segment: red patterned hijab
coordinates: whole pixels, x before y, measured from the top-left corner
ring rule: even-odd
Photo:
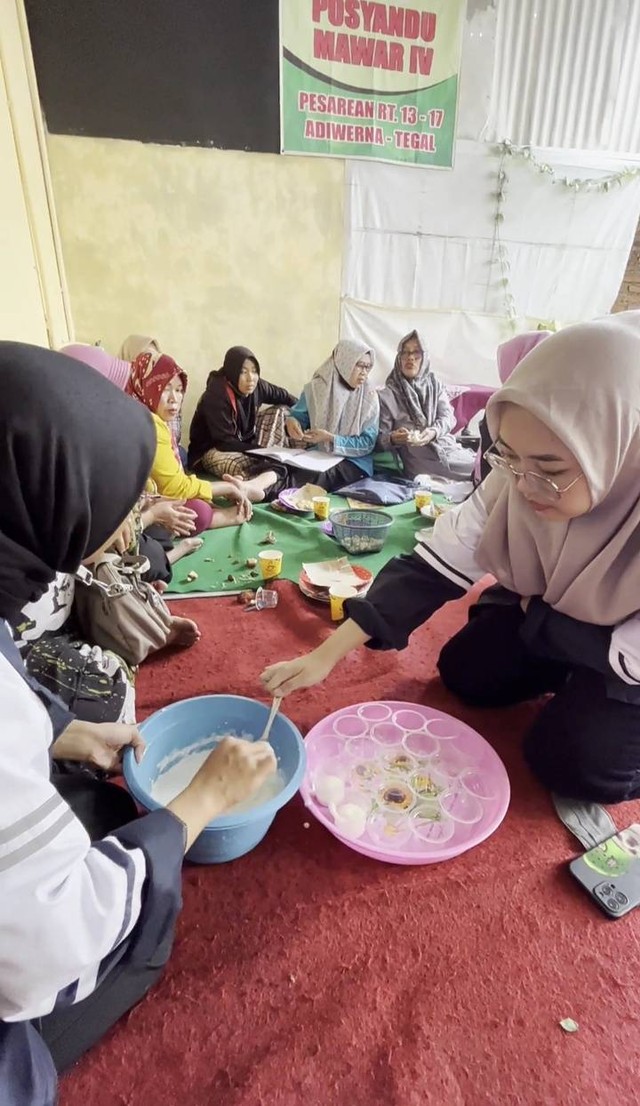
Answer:
[[[156,413],[163,391],[176,375],[181,378],[184,393],[187,387],[188,379],[187,375],[169,355],[147,351],[139,354],[132,363],[130,380],[127,386],[127,393],[136,398],[152,412]],[[182,461],[174,433],[171,430],[171,442],[174,455],[182,469]]]
[[[163,392],[172,379],[178,374],[182,382],[184,392],[186,392],[188,380],[187,375],[170,356],[146,351],[140,354],[133,360],[130,380],[126,391],[135,397],[155,414]]]

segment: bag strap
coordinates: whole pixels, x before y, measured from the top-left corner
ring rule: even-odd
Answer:
[[[118,598],[132,591],[136,580],[143,574],[149,570],[150,563],[147,557],[127,554],[122,555],[111,553],[105,553],[95,565],[93,571],[81,565],[75,575],[76,580],[89,588],[93,587],[99,589],[109,598]],[[97,578],[95,573],[103,564],[112,567],[117,578],[108,583]],[[126,581],[127,576],[133,577],[134,583]]]

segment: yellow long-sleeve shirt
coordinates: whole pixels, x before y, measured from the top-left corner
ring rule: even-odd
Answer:
[[[171,432],[167,424],[156,414],[152,414],[156,430],[157,442],[156,451],[150,476],[157,488],[160,495],[175,499],[201,499],[208,503],[212,502],[212,489],[210,483],[193,475],[187,475],[181,467],[174,453],[171,438]]]

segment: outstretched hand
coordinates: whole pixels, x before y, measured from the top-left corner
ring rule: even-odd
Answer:
[[[273,696],[285,696],[296,690],[313,686],[323,681],[331,671],[332,665],[317,654],[315,650],[307,654],[289,661],[279,662],[269,666],[263,671],[260,678],[267,692]]]

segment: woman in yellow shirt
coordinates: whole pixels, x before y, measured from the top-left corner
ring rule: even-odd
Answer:
[[[247,481],[241,488],[222,480],[214,482],[187,474],[184,470],[176,442],[169,424],[179,415],[187,385],[187,375],[169,355],[146,351],[134,360],[127,390],[151,411],[156,431],[156,451],[151,471],[150,478],[161,496],[186,502],[186,506],[197,514],[196,534],[206,529],[240,524],[252,517],[252,505],[249,498],[252,481]],[[221,508],[213,505],[214,496],[234,501],[231,507]]]

